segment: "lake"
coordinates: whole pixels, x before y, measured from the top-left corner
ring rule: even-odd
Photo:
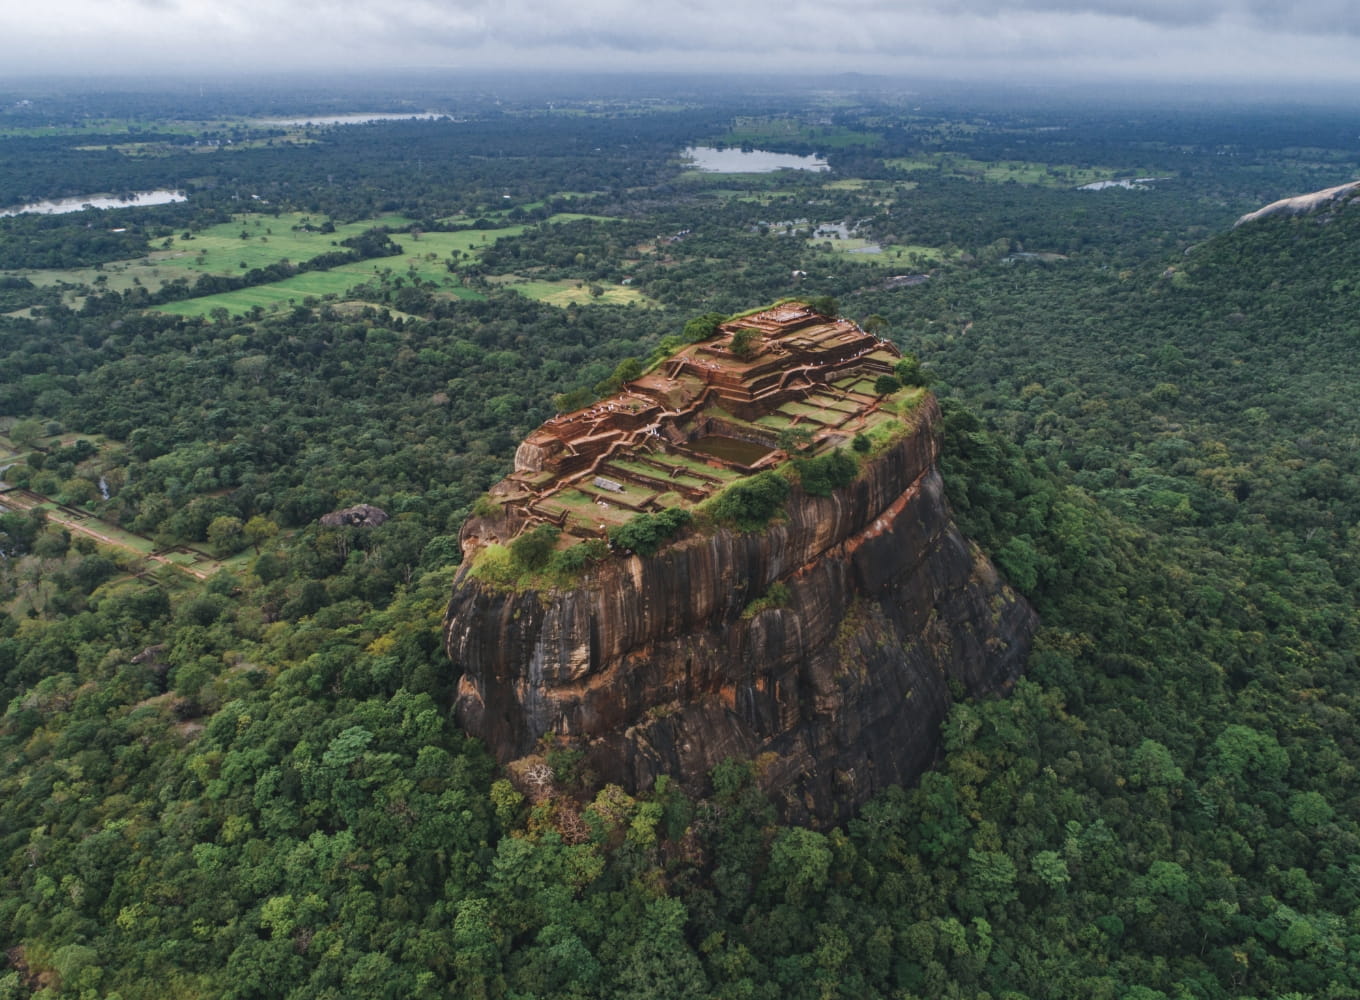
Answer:
[[[127,196],[97,195],[40,201],[5,210],[0,210],[0,218],[26,213],[45,214],[62,214],[92,208],[102,209],[153,206],[187,201],[187,197],[183,193],[167,190],[157,190],[135,193]]]
[[[310,126],[361,124],[383,121],[434,120],[445,117],[442,113],[352,113],[332,116],[304,117],[285,119],[263,119],[258,124],[278,126]]]
[[[1098,191],[1116,188],[1131,190],[1137,190],[1146,189],[1148,185],[1157,181],[1167,179],[1158,177],[1143,177],[1139,178],[1097,181],[1082,186],[1077,190],[1090,191]]]
[[[815,171],[825,171],[829,169],[829,163],[814,156],[803,156],[760,150],[745,150],[733,147],[721,149],[710,147],[688,147],[683,152],[683,157],[692,161],[697,169],[708,172],[723,173],[762,173],[785,169],[795,169]]]

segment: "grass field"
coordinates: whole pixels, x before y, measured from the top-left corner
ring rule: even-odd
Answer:
[[[71,124],[24,127],[0,127],[0,137],[37,137],[89,135],[93,136],[130,135],[149,132],[165,134],[196,135],[208,131],[224,131],[241,124],[237,121],[222,120],[186,121],[165,121],[146,119],[98,118],[87,118]]]
[[[310,232],[301,227],[309,225],[318,227],[325,221],[324,217],[293,212],[274,215],[250,213],[192,234],[188,240],[172,237],[154,244],[151,259],[156,267],[189,274],[234,274],[288,260],[297,264],[325,253],[343,250],[340,242],[379,225],[395,229],[409,226],[413,220],[393,215],[336,226],[333,233]]]
[[[480,293],[462,286],[447,264],[473,254],[503,238],[519,235],[529,227],[523,223],[494,229],[423,233],[418,237],[408,233],[394,233],[393,240],[403,247],[404,254],[343,264],[326,271],[310,272],[272,283],[157,306],[160,311],[186,316],[208,316],[214,308],[226,308],[231,315],[246,313],[256,306],[269,309],[301,303],[305,297],[340,296],[384,273],[431,282],[449,295],[460,298],[483,299]],[[571,301],[592,301],[588,289],[581,289],[577,298],[572,282],[554,283],[524,283],[536,287],[525,295],[562,304]],[[598,301],[612,302],[645,301],[640,293],[628,288],[609,289]],[[359,231],[377,225],[409,224],[397,216],[355,224]],[[585,218],[602,218],[575,213],[563,213],[546,220],[550,224]],[[327,234],[327,247],[310,255],[326,252],[335,234]],[[242,228],[234,223],[237,244]],[[277,245],[271,236],[265,247]]]
[[[65,303],[78,309],[89,289],[124,292],[139,286],[155,292],[174,279],[196,280],[202,274],[239,276],[254,269],[286,261],[297,264],[343,248],[339,242],[379,225],[399,230],[412,224],[407,217],[392,215],[336,226],[334,232],[307,231],[306,226],[319,227],[326,219],[295,212],[278,214],[248,213],[196,233],[155,241],[146,257],[112,262],[96,268],[8,271],[1,274],[27,277],[36,285],[66,287]],[[167,304],[156,308],[176,315],[205,316],[218,306],[237,316],[255,307],[280,308],[308,297],[341,296],[383,272],[433,283],[454,297],[481,299],[480,293],[462,287],[449,269],[449,263],[474,255],[500,238],[518,236],[533,224],[513,224],[490,229],[414,234],[395,231],[392,240],[403,248],[402,255],[348,263],[326,271],[309,272],[274,283]],[[647,303],[641,292],[625,287],[610,288],[597,300],[574,282],[520,282],[516,284],[526,296],[564,306],[570,302]],[[607,217],[583,213],[559,213],[546,220],[547,225],[586,219],[607,221]]]
[[[293,231],[293,227],[309,217],[300,213],[284,213],[279,216],[252,213],[201,231],[186,241],[180,236],[154,242],[146,257],[112,262],[96,268],[8,271],[3,274],[26,277],[37,286],[71,285],[66,304],[78,308],[83,298],[83,287],[123,292],[140,285],[153,293],[170,281],[182,277],[194,282],[200,274],[237,275],[287,259],[296,264],[339,249],[339,241],[378,225],[407,226],[411,221],[396,215],[339,226],[334,233]],[[324,220],[314,216],[311,221],[318,225]],[[249,234],[247,239],[241,239],[241,232]]]
[[[341,274],[333,272],[311,272],[278,282],[166,304],[156,307],[158,311],[184,316],[207,316],[216,308],[224,308],[232,315],[247,313],[256,305],[266,309],[301,303],[304,298],[329,295],[343,296],[353,287],[362,283],[363,279],[352,274]]]
[[[847,148],[855,146],[875,146],[882,141],[877,134],[856,131],[838,126],[807,124],[792,118],[780,117],[737,117],[732,127],[720,140],[730,145],[747,145],[758,146],[762,143],[785,141],[795,141],[811,143],[824,148]]]
[[[655,305],[641,291],[633,287],[616,285],[602,286],[603,292],[598,297],[592,294],[588,283],[573,280],[541,281],[525,279],[515,275],[498,276],[496,283],[515,290],[530,299],[564,307],[572,303],[582,304],[597,303],[620,305],[632,303],[649,306]]]
[[[950,259],[951,255],[941,248],[920,245],[900,244],[881,245],[879,252],[859,252],[872,245],[871,241],[859,238],[836,240],[808,239],[809,245],[816,247],[829,242],[832,253],[852,253],[858,259],[892,269],[907,267],[921,267],[943,263]]]
[[[885,160],[885,165],[892,169],[908,173],[938,170],[945,177],[958,177],[996,183],[1014,183],[1051,187],[1075,187],[1101,180],[1113,179],[1117,173],[1113,168],[1099,167],[1085,167],[1067,164],[1050,164],[1013,160],[989,162],[977,160],[951,153],[935,153],[915,157]]]
[[[293,132],[282,136],[265,136],[253,138],[235,138],[225,145],[214,142],[199,142],[189,145],[164,141],[137,141],[121,143],[99,144],[75,147],[79,151],[112,151],[128,157],[157,157],[187,153],[193,155],[211,155],[284,145],[307,145],[318,141],[302,132]]]

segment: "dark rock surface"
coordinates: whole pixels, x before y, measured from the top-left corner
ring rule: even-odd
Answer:
[[[381,525],[389,519],[389,515],[380,508],[367,504],[360,504],[356,506],[325,514],[319,519],[322,526],[335,527],[345,526],[360,527],[376,527]]]
[[[790,821],[830,824],[843,819],[872,794],[889,784],[914,782],[937,758],[940,723],[957,692],[975,696],[1007,692],[1022,670],[1037,617],[953,525],[935,465],[937,408],[931,400],[914,431],[875,461],[855,483],[824,499],[794,492],[785,519],[756,534],[724,530],[685,537],[654,556],[607,559],[572,591],[501,593],[460,572],[446,618],[446,648],[460,676],[456,709],[458,720],[504,763],[528,754],[545,733],[577,742],[599,778],[637,791],[667,773],[695,794],[705,790],[709,769],[731,755],[760,759],[762,780]],[[744,610],[778,581],[789,589],[783,605],[745,616]],[[464,541],[498,535],[495,524],[469,522]]]

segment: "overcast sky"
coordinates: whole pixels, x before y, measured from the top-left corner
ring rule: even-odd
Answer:
[[[473,0],[5,0],[0,11],[0,75],[248,70],[371,69],[509,69],[794,71],[810,62],[821,73],[845,71],[972,80],[1031,79],[1294,82],[1360,82],[1360,0],[974,0]]]

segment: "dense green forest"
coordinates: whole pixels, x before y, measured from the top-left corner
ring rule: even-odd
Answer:
[[[0,997],[994,998],[1347,998],[1360,993],[1360,746],[1355,738],[1360,551],[1360,204],[1232,226],[1264,202],[1360,177],[1354,117],[1328,108],[1035,107],[879,96],[613,98],[445,97],[446,119],[288,130],[251,116],[347,110],[342,99],[130,94],[56,95],[0,109],[0,203],[168,187],[188,194],[180,204],[0,219]],[[569,751],[551,750],[535,782],[503,771],[449,719],[455,677],[439,633],[464,518],[562,396],[587,398],[708,313],[726,314],[788,295],[823,295],[915,356],[945,408],[942,462],[957,519],[1042,613],[1027,673],[1011,698],[955,706],[937,769],[827,832],[778,825],[750,761],[727,761],[697,801],[665,783],[636,796],[596,785]],[[284,226],[290,212],[324,225],[372,224],[363,244],[231,272],[228,284],[118,285],[123,265],[226,222],[263,255],[256,224]],[[689,144],[751,143],[828,158],[830,171],[701,175],[679,157]],[[210,291],[246,296],[299,277],[335,276],[334,289],[179,316],[159,307]],[[364,502],[391,515],[378,526],[322,525],[324,514]],[[1081,191],[1087,176],[1149,182]]]

